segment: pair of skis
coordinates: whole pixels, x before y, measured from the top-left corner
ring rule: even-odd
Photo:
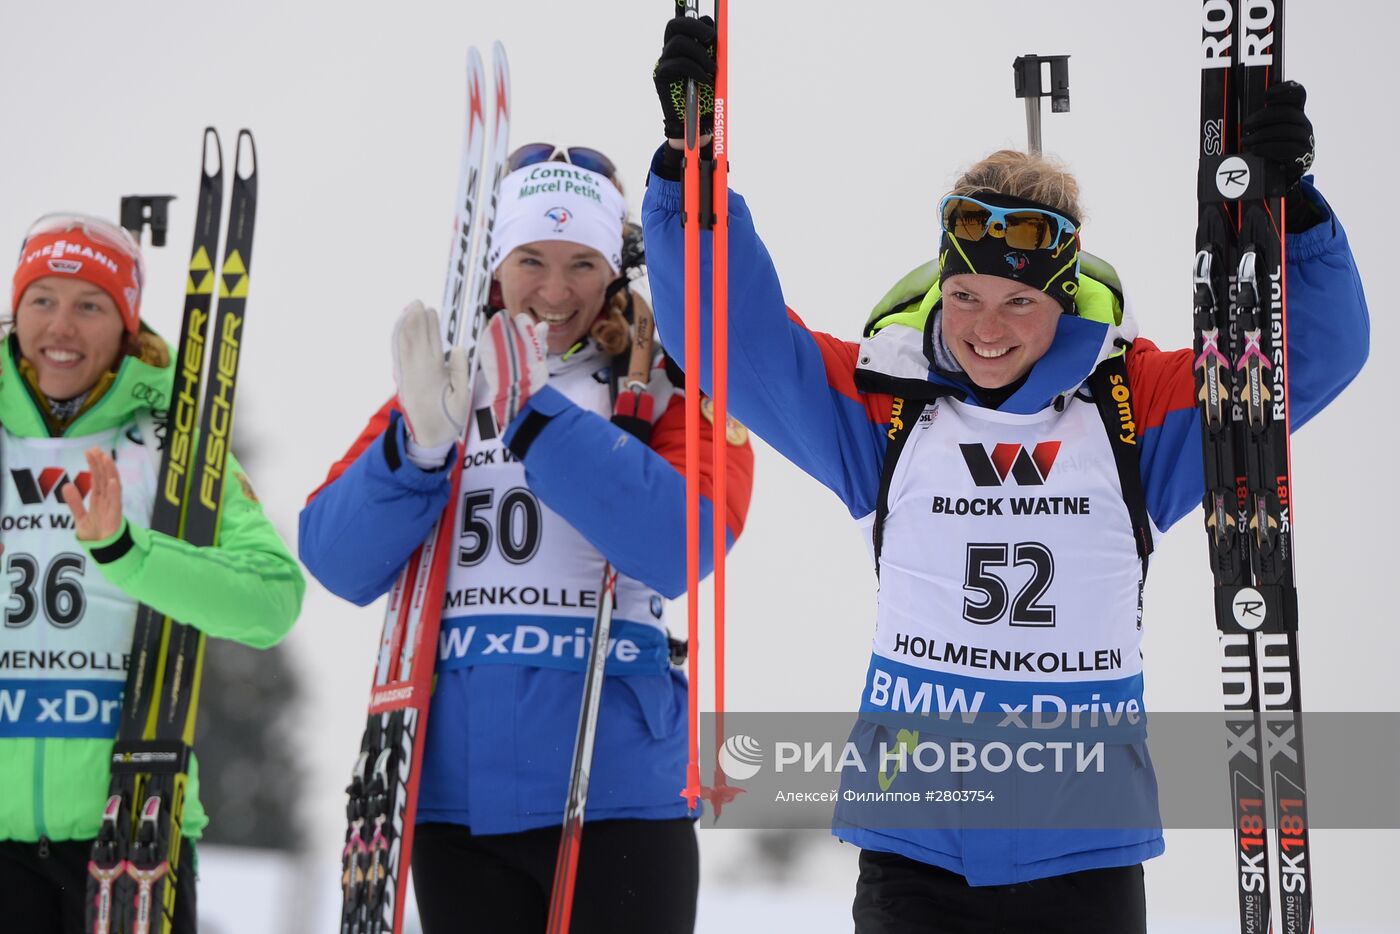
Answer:
[[[146,606],[139,607],[118,732],[112,755],[111,789],[89,863],[86,929],[90,934],[147,934],[172,930],[178,882],[186,867],[182,861],[183,821],[205,646],[205,634]],[[225,253],[216,276],[212,260],[218,251],[223,189],[223,155],[217,131],[206,127],[193,243],[157,495],[149,527],[199,546],[217,545],[248,285],[257,196],[256,157],[252,134],[244,128],[238,134]],[[216,286],[219,292],[211,348],[206,356]],[[208,356],[209,386],[199,408]]]
[[[1215,583],[1215,619],[1219,631],[1241,931],[1262,934],[1272,930],[1270,826],[1276,828],[1280,899],[1280,929],[1287,934],[1311,934],[1313,923],[1307,795],[1304,778],[1289,445],[1287,326],[1284,272],[1285,223],[1282,184],[1261,161],[1241,153],[1241,119],[1261,106],[1266,89],[1283,76],[1283,0],[1202,0],[1202,113],[1198,181],[1199,217],[1194,275],[1195,372],[1205,457],[1205,519]]]
[[[409,558],[390,592],[361,748],[347,792],[347,831],[342,856],[342,893],[341,934],[376,934],[402,931],[427,718],[430,707],[444,590],[449,564],[462,469],[453,470],[448,504],[421,546]],[[474,47],[468,53],[466,120],[454,210],[453,232],[442,307],[443,349],[461,346],[467,351],[469,378],[475,377],[476,347],[486,317],[490,279],[489,255],[497,192],[507,158],[510,109],[509,71],[504,48],[498,41],[493,47],[494,84],[490,162],[486,162],[485,80],[481,56]]]

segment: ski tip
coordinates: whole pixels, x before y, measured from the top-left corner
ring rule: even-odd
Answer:
[[[498,39],[493,45],[493,56],[496,133],[504,132],[502,128],[508,125],[510,117],[510,85],[509,68],[504,47]]]
[[[509,112],[510,86],[510,76],[508,60],[504,45],[497,39],[493,44],[493,60],[495,85],[498,104],[498,120],[508,119]]]
[[[246,128],[239,129],[236,145],[234,174],[236,178],[246,180],[251,179],[256,173],[256,149],[252,132]],[[244,172],[245,158],[245,151],[247,170]]]
[[[468,52],[468,133],[474,133],[473,127],[484,127],[485,123],[483,102],[484,70],[480,53],[473,45]]]
[[[221,141],[216,128],[212,126],[206,126],[203,133],[202,142],[202,173],[207,178],[214,178],[222,176],[223,171],[222,150]]]

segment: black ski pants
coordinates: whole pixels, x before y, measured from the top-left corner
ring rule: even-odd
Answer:
[[[1144,874],[1141,865],[1082,871],[1018,884],[972,887],[961,875],[895,854],[863,850],[859,859],[860,871],[853,908],[856,934],[1146,934]]]
[[[0,841],[0,904],[4,906],[2,930],[34,934],[83,934],[86,905],[87,865],[92,845],[90,841],[37,842]],[[182,861],[188,870],[181,873],[176,892],[175,934],[196,934],[196,862],[193,843],[186,838],[183,845]]]
[[[421,823],[416,826],[412,857],[413,883],[425,934],[540,934],[545,931],[560,834],[558,826],[498,835],[474,835],[464,826],[445,823]],[[598,820],[584,824],[570,934],[690,934],[694,929],[699,876],[698,849],[693,820],[685,818],[670,820]]]

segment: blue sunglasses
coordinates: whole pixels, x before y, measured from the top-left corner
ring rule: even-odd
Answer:
[[[1022,250],[1046,249],[1058,245],[1066,233],[1073,235],[1077,230],[1077,225],[1067,217],[1046,209],[1026,207],[1007,208],[991,205],[967,196],[949,195],[941,201],[939,211],[943,231],[962,240],[973,242],[979,241],[989,234],[1004,241],[1011,248]]]
[[[520,146],[508,156],[507,169],[512,172],[527,166],[552,161],[564,162],[601,175],[611,180],[615,178],[617,171],[613,162],[605,155],[597,150],[586,147],[559,147],[551,143],[531,143]]]

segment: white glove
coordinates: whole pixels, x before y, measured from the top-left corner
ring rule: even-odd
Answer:
[[[525,313],[512,317],[503,311],[492,316],[483,333],[479,350],[481,357],[481,371],[485,384],[487,401],[497,428],[498,436],[502,435],[526,404],[531,395],[547,384],[549,376],[546,360],[548,324],[544,322],[535,323]]]
[[[393,336],[394,374],[400,407],[407,422],[411,441],[425,451],[438,449],[440,462],[452,444],[462,436],[469,415],[470,391],[467,356],[463,348],[452,348],[445,361],[438,312],[415,300],[406,307],[396,324]]]

